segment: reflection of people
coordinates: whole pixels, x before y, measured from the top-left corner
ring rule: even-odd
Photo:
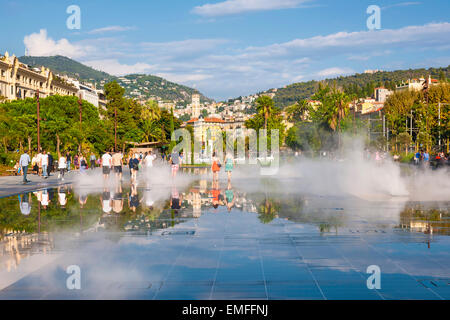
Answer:
[[[103,192],[101,197],[102,209],[104,213],[110,213],[112,209],[111,204],[111,197],[110,192],[108,188],[105,188]]]
[[[21,212],[24,215],[29,215],[31,211],[31,193],[27,194],[20,195],[18,196],[19,200],[19,204]]]
[[[178,209],[179,211],[181,209],[182,197],[179,193],[177,187],[174,185],[172,185],[172,191],[170,205],[171,205],[171,209],[175,211],[175,213],[178,213]]]
[[[47,209],[48,206],[51,201],[49,198],[49,194],[47,189],[46,189],[42,190],[42,192],[41,203],[44,209]]]
[[[227,189],[225,192],[225,198],[226,204],[228,211],[231,211],[235,203],[235,200],[234,191],[232,188],[231,181],[229,180],[228,184]]]
[[[131,194],[128,195],[128,201],[130,209],[135,213],[140,203],[137,190],[137,185],[138,184],[134,183],[132,184],[131,185]]]
[[[58,199],[59,203],[62,208],[66,208],[65,207],[67,203],[66,187],[64,186],[59,186],[58,189]]]
[[[212,203],[214,208],[216,209],[220,206],[219,205],[223,204],[221,201],[222,198],[219,186],[219,184],[218,180],[215,180],[213,179],[211,192],[212,196]]]
[[[123,196],[122,185],[120,181],[117,185],[117,186],[112,199],[112,207],[114,212],[118,214],[123,210]]]
[[[144,194],[145,201],[145,205],[151,209],[152,209],[153,205],[154,205],[154,199],[151,191],[150,186],[151,185],[147,184]]]
[[[79,200],[80,208],[83,208],[86,203],[87,203],[87,199],[88,197],[86,193],[82,192],[79,196]]]

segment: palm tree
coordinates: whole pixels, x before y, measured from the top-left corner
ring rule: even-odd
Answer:
[[[161,110],[159,107],[157,102],[153,100],[148,100],[142,110],[142,118],[145,120],[159,120],[161,117]]]
[[[264,116],[264,129],[267,130],[268,120],[270,116],[273,111],[274,105],[274,101],[268,96],[261,96],[256,100],[257,108],[258,113],[259,113]]]

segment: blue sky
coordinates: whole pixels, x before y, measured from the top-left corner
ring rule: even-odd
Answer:
[[[249,94],[299,81],[316,80],[375,69],[389,70],[450,65],[450,0],[407,1],[399,0],[203,0],[129,0],[125,1],[97,0],[57,0],[23,1],[1,0],[0,20],[7,32],[0,33],[0,51],[21,56],[27,51],[29,55],[65,55],[98,69],[117,75],[136,73],[155,74],[196,88],[208,96],[219,100]],[[81,30],[70,30],[66,27],[67,7],[74,4],[81,8]],[[369,16],[365,11],[370,4],[381,7],[381,29],[369,31],[366,23]]]

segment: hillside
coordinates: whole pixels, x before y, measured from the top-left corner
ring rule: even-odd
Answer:
[[[115,78],[107,73],[100,71],[94,69],[69,58],[62,56],[42,57],[38,57],[24,56],[19,58],[19,61],[28,65],[33,66],[44,66],[52,70],[53,72],[74,77],[81,80],[86,81],[99,82],[103,80],[109,81]]]
[[[105,72],[99,71],[69,58],[62,56],[41,57],[21,56],[18,61],[34,67],[39,67],[44,66],[56,73],[69,76],[84,81],[88,81],[96,84],[98,88],[102,88],[104,84],[110,81],[115,80],[126,89],[126,96],[135,98],[140,100],[144,100],[152,98],[157,100],[174,101],[183,104],[190,103],[192,94],[199,93],[197,90],[186,86],[171,82],[159,77],[151,75],[134,74],[121,77],[113,76]],[[201,94],[201,101],[212,101],[212,100]]]
[[[118,83],[125,88],[128,95],[136,98],[142,95],[148,99],[153,98],[157,100],[164,100],[175,101],[181,103],[190,103],[192,95],[199,92],[192,88],[186,86],[171,82],[163,78],[151,75],[135,74],[131,74],[117,79]],[[212,101],[212,100],[202,95],[201,96],[201,101]]]
[[[442,68],[416,69],[378,72],[373,74],[358,74],[347,76],[343,76],[332,79],[326,79],[320,82],[332,85],[335,83],[337,87],[342,87],[347,93],[354,93],[361,97],[369,96],[373,94],[373,89],[378,86],[384,86],[390,89],[394,89],[396,84],[411,78],[427,77],[430,75],[436,79],[440,79],[444,75],[448,80],[450,77],[450,66]],[[316,91],[320,81],[309,81],[307,82],[294,83],[283,88],[266,90],[266,93],[271,92],[275,92],[274,100],[276,105],[281,108],[291,105],[300,100],[310,98]]]

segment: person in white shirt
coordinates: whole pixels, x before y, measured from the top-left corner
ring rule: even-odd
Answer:
[[[46,189],[42,191],[42,196],[41,203],[44,209],[48,209],[47,208],[50,202],[49,197],[48,190]]]
[[[44,150],[42,155],[41,158],[41,164],[43,177],[46,179],[48,178],[48,155],[46,151]]]
[[[58,190],[58,198],[60,206],[63,208],[66,206],[67,202],[66,192],[65,188],[61,187],[59,187]]]
[[[109,176],[112,164],[112,158],[110,154],[111,153],[106,152],[102,157],[101,163],[101,167],[102,167],[104,179],[106,180]]]
[[[42,154],[40,151],[36,156],[37,163],[38,167],[38,175],[41,176],[42,172]]]
[[[62,154],[60,158],[59,159],[58,164],[58,168],[60,172],[58,176],[58,179],[62,179],[62,181],[64,181],[64,177],[65,171],[67,167],[66,157]]]
[[[156,158],[156,156],[152,154],[152,153],[150,150],[149,152],[146,156],[144,160],[145,166],[147,169],[148,172],[149,170],[149,169],[153,167],[153,162]]]

